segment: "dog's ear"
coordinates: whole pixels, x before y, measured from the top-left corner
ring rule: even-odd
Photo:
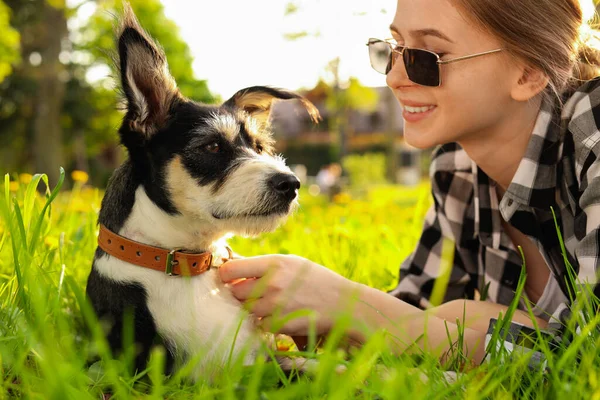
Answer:
[[[117,33],[118,45],[118,64],[120,72],[122,89],[127,103],[127,112],[125,120],[130,129],[143,135],[147,138],[163,126],[167,120],[170,107],[173,101],[179,94],[175,81],[169,72],[166,56],[163,51],[142,28],[129,4],[124,1],[124,12],[119,24]]]
[[[298,99],[308,112],[313,122],[317,123],[321,118],[318,110],[312,103],[305,98],[297,94],[290,92],[278,89],[262,86],[253,86],[241,90],[236,93],[222,105],[226,107],[242,109],[258,121],[261,126],[268,126],[273,102],[276,100],[287,100]]]

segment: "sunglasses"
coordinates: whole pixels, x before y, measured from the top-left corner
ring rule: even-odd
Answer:
[[[431,51],[420,49],[410,48],[396,44],[392,39],[383,40],[370,38],[367,44],[369,51],[370,63],[374,70],[385,75],[387,75],[394,65],[398,56],[402,56],[407,75],[410,81],[419,85],[433,87],[439,87],[441,84],[441,65],[448,64],[477,57],[502,51],[503,49],[498,49],[442,61],[439,55]]]

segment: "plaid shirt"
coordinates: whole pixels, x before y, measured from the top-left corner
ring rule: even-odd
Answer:
[[[559,328],[570,315],[568,273],[551,210],[553,207],[566,249],[566,256],[581,282],[591,284],[597,289],[597,268],[600,254],[600,78],[588,82],[569,95],[562,107],[556,107],[550,102],[544,102],[538,116],[525,154],[512,181],[502,199],[498,201],[495,185],[457,143],[445,144],[435,150],[430,171],[434,204],[427,213],[422,235],[416,249],[401,265],[399,285],[390,293],[399,298],[422,308],[431,307],[429,300],[436,279],[444,269],[441,264],[442,244],[449,241],[454,247],[454,257],[444,301],[466,298],[473,299],[476,290],[481,293],[487,289],[488,301],[508,305],[513,300],[522,267],[522,259],[508,235],[502,229],[501,218],[528,236],[536,244],[552,273],[546,289],[552,292],[544,310],[535,310],[539,317],[551,321],[550,328]],[[518,307],[523,310],[525,306],[522,300]]]

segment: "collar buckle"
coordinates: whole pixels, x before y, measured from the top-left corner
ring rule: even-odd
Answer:
[[[166,260],[165,273],[165,274],[169,276],[179,276],[179,274],[174,273],[173,270],[174,267],[180,263],[176,260],[174,260],[174,253],[181,249],[173,249],[168,252]]]

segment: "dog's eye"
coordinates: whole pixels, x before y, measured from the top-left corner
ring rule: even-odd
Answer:
[[[205,146],[205,148],[208,152],[213,153],[218,153],[220,150],[220,146],[216,141]]]
[[[263,152],[263,148],[262,145],[258,144],[256,146],[256,151],[259,155],[260,154]]]

